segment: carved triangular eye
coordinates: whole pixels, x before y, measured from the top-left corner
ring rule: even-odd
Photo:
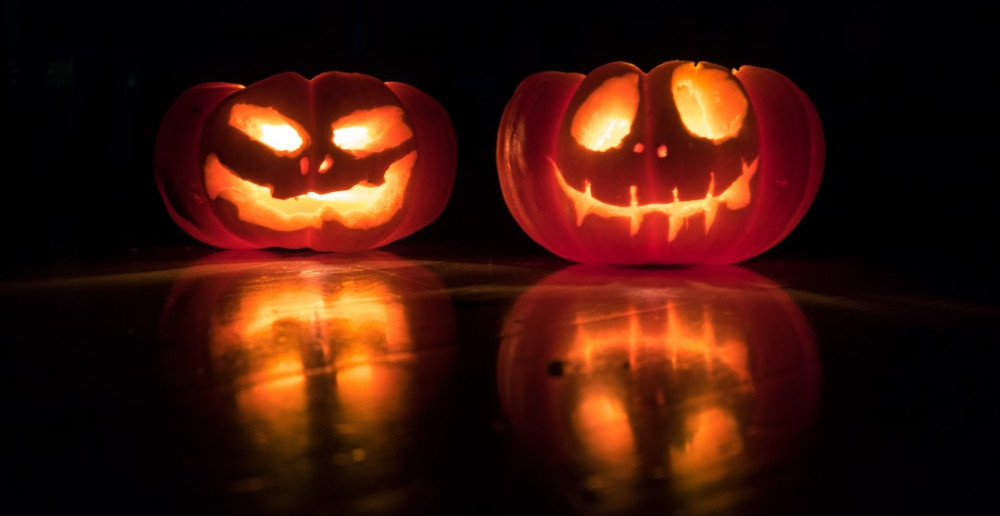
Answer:
[[[403,110],[397,106],[382,106],[371,109],[360,109],[340,118],[331,124],[333,144],[359,159],[378,152],[395,147],[412,138],[413,134],[410,128],[403,120]]]
[[[625,137],[630,133],[638,108],[640,96],[638,86],[639,74],[629,73],[622,76],[609,78],[596,88],[580,106],[573,118],[570,130],[572,137],[582,146],[590,150],[602,152],[612,148],[620,148]]]
[[[682,122],[689,132],[696,136],[710,140],[718,144],[739,134],[747,112],[748,104],[747,97],[735,79],[724,70],[687,63],[676,68],[672,74],[671,93]]]
[[[308,135],[301,125],[283,115],[273,108],[247,104],[234,104],[230,113],[229,125],[237,129],[252,139],[266,146],[280,156],[295,157],[309,142]]]

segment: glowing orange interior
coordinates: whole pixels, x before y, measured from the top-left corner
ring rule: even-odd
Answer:
[[[591,93],[578,109],[571,122],[570,131],[573,138],[582,146],[590,150],[603,152],[613,148],[620,148],[624,139],[630,132],[638,110],[640,95],[638,87],[639,75],[632,73],[617,77],[613,77],[606,80]]]
[[[627,352],[630,364],[638,367],[642,356],[650,352],[666,352],[674,368],[690,367],[684,361],[703,361],[710,373],[713,361],[719,361],[743,380],[750,381],[750,375],[747,366],[746,343],[738,340],[721,339],[717,336],[712,314],[706,310],[694,317],[679,310],[672,301],[667,300],[659,313],[652,311],[639,311],[635,308],[629,308],[625,312],[577,315],[574,325],[576,329],[573,347],[574,353],[582,363],[585,371],[590,371],[599,365],[599,355],[622,350]],[[641,324],[644,319],[662,319],[666,321],[661,332],[650,331]]]
[[[305,130],[296,122],[286,117],[273,108],[240,103],[233,106],[230,112],[229,125],[235,128],[254,140],[268,147],[280,156],[295,157],[308,143],[308,136]]]
[[[580,437],[581,443],[591,456],[608,464],[617,464],[631,461],[635,452],[635,442],[625,405],[620,397],[614,394],[611,389],[602,389],[598,386],[593,386],[582,398],[574,411],[572,423],[576,434]]]
[[[711,467],[743,454],[744,444],[740,434],[740,426],[733,414],[716,406],[710,406],[685,417],[685,434],[689,436],[682,448],[670,448],[671,469],[680,476],[693,480],[691,483],[699,484],[718,479],[726,473],[725,469]]]
[[[669,216],[668,242],[672,242],[688,218],[704,213],[705,231],[706,235],[713,225],[719,206],[724,205],[731,210],[741,209],[749,205],[751,198],[750,181],[757,171],[758,158],[749,164],[744,163],[742,173],[723,193],[715,194],[714,175],[704,198],[680,202],[678,190],[674,188],[674,202],[639,204],[637,198],[637,186],[632,185],[631,190],[632,199],[629,206],[621,206],[604,202],[595,198],[592,193],[590,181],[586,182],[584,190],[580,191],[568,184],[555,161],[550,158],[558,184],[565,195],[572,202],[576,215],[577,226],[581,225],[588,215],[593,215],[603,218],[625,218],[630,220],[630,235],[634,236],[640,228],[647,214],[660,213]]]
[[[410,139],[413,134],[410,128],[403,120],[403,110],[397,106],[382,106],[371,109],[360,109],[340,118],[331,124],[332,130],[332,142],[338,147],[359,159],[374,153],[393,148]]]
[[[238,362],[244,366],[239,379],[243,384],[236,396],[240,414],[258,434],[263,449],[276,453],[281,461],[299,455],[308,444],[307,434],[310,400],[306,378],[315,374],[334,374],[337,400],[344,410],[350,426],[344,431],[363,432],[394,418],[403,407],[399,402],[406,386],[396,364],[412,362],[412,341],[402,299],[380,281],[367,278],[349,279],[334,291],[319,281],[308,281],[310,270],[302,270],[302,278],[296,277],[274,280],[264,288],[245,289],[230,306],[230,311],[213,324],[210,336],[213,361],[218,364]],[[347,451],[353,461],[364,460],[364,449]]]
[[[216,154],[209,154],[205,164],[205,179],[207,192],[211,199],[222,198],[235,205],[240,219],[246,222],[278,231],[295,231],[310,227],[320,229],[325,222],[335,221],[346,227],[357,229],[367,229],[385,224],[392,219],[402,206],[411,171],[416,161],[417,151],[412,151],[390,165],[384,175],[384,184],[376,186],[364,182],[353,186],[349,189],[324,193],[311,192],[285,199],[273,198],[271,187],[258,185],[244,179],[220,162]]]
[[[590,375],[581,388],[573,419],[574,428],[588,454],[608,464],[628,465],[635,450],[635,436],[627,408],[634,395],[608,370],[621,371],[622,355],[627,356],[628,372],[648,367],[666,367],[678,371],[704,366],[710,379],[723,371],[713,370],[714,364],[721,363],[726,374],[734,374],[742,388],[752,388],[746,341],[738,337],[720,337],[710,306],[694,312],[680,310],[673,300],[667,299],[661,311],[631,307],[620,313],[577,314],[574,325],[576,330],[570,353],[573,363],[583,363],[581,373]],[[685,415],[686,439],[682,446],[672,446],[670,450],[670,468],[676,475],[697,476],[698,482],[717,473],[711,467],[743,452],[739,423],[730,412],[706,401],[711,398],[702,398],[692,413]],[[650,330],[643,321],[666,321],[653,325],[660,330]]]
[[[748,107],[747,97],[734,78],[724,70],[706,67],[691,63],[684,63],[673,70],[670,93],[684,125],[693,135],[710,140],[717,144],[735,136],[740,132]]]

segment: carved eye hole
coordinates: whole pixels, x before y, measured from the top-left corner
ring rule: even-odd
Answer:
[[[688,63],[675,68],[672,77],[671,92],[682,122],[689,131],[696,136],[710,140],[717,144],[735,136],[740,132],[748,107],[748,101],[743,91],[732,77],[723,70]]]
[[[629,74],[607,79],[581,104],[573,118],[570,129],[571,135],[582,146],[590,150],[602,152],[612,148],[620,148],[625,137],[630,133],[637,111],[639,103],[638,74]]]
[[[273,108],[258,106],[250,104],[235,104],[230,112],[229,125],[237,129],[252,139],[266,146],[280,156],[295,157],[308,143],[308,136],[306,132],[299,124],[283,115]]]
[[[403,120],[403,110],[397,106],[381,106],[376,108],[358,110],[340,118],[331,124],[332,128],[332,140],[333,144],[359,159],[378,152],[398,146],[412,137],[412,131]]]

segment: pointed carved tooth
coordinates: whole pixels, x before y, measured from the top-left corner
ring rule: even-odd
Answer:
[[[744,174],[739,177],[725,192],[725,200],[727,208],[733,210],[740,209],[748,205],[750,201],[749,177]]]
[[[591,185],[589,181],[585,181],[585,186],[584,197],[576,202],[574,204],[577,217],[576,220],[577,226],[581,226],[584,219],[588,213],[590,204],[585,201],[592,199],[591,189]]]
[[[705,214],[705,234],[708,234],[714,223],[715,218],[718,210],[718,203],[713,201],[712,202],[708,202],[704,212]]]
[[[707,235],[713,225],[718,208],[718,202],[714,199],[715,181],[714,172],[710,172],[710,181],[705,199],[702,208],[704,212],[704,216],[705,234]]]
[[[759,156],[749,164],[743,163],[743,170],[741,175],[724,193],[727,208],[733,210],[740,209],[748,205],[750,201],[750,190],[749,183],[751,178],[755,175],[759,160]]]
[[[642,223],[643,215],[639,213],[633,213],[630,219],[630,237],[634,237],[638,231]]]
[[[682,225],[686,219],[683,215],[672,215],[669,219],[669,224],[668,243],[673,241],[676,237]]]
[[[759,155],[749,164],[743,163],[742,175],[748,176],[748,180],[754,176],[756,172],[759,160]]]
[[[633,184],[630,188],[631,205],[633,208],[630,219],[630,236],[635,236],[639,229],[645,215],[639,210],[634,208],[638,207],[637,190],[637,186]]]
[[[672,190],[674,202],[679,202],[679,191],[677,187],[675,186],[673,190]]]

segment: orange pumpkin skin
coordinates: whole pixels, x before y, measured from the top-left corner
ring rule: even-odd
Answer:
[[[786,77],[768,69],[746,66],[732,72],[714,64],[668,61],[645,73],[627,62],[608,63],[587,75],[558,72],[539,72],[522,81],[506,106],[498,132],[497,165],[502,192],[514,219],[531,238],[560,257],[579,262],[615,264],[734,263],[753,257],[780,242],[802,218],[816,196],[822,173],[825,145],[820,119],[810,99]]]
[[[351,252],[380,247],[411,234],[437,219],[447,203],[454,183],[457,153],[454,131],[445,110],[433,98],[411,86],[354,73],[326,72],[310,80],[288,71],[247,86],[227,83],[202,83],[187,90],[174,102],[161,123],[155,148],[154,169],[158,189],[173,220],[192,237],[215,247],[231,249],[285,248]]]

